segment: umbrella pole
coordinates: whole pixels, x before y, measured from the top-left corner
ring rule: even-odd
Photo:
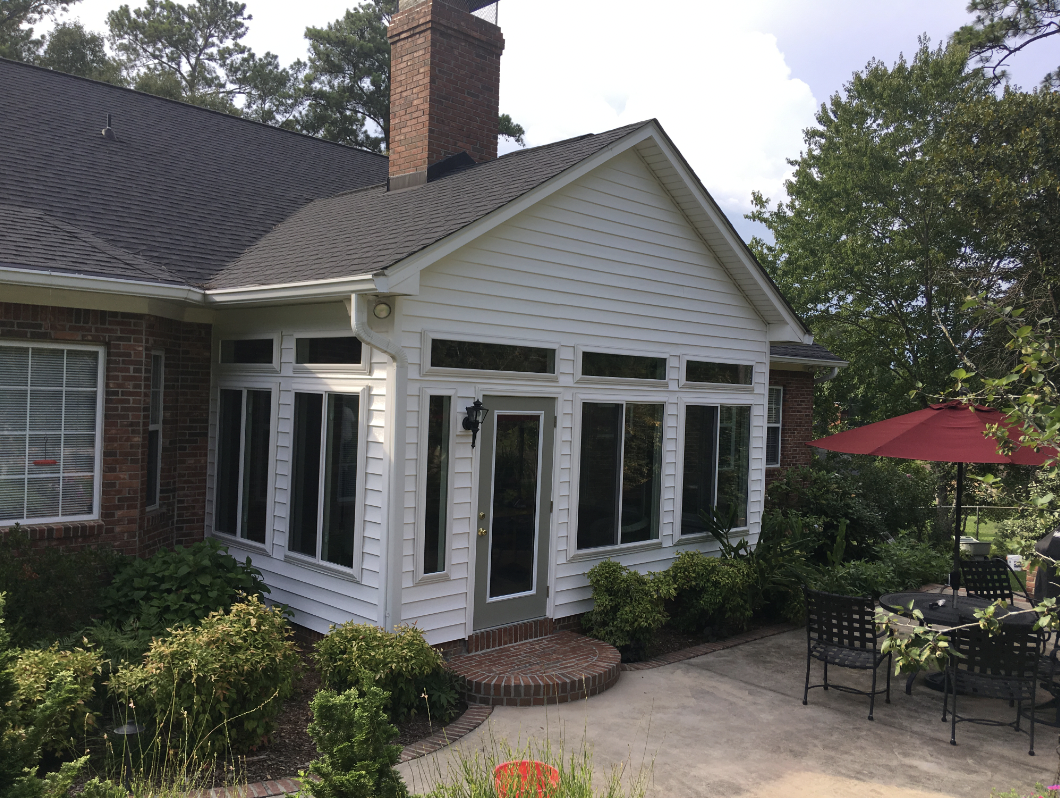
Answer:
[[[957,472],[955,506],[953,561],[953,569],[950,576],[950,584],[953,590],[953,601],[956,608],[958,590],[960,586],[960,545],[961,531],[962,499],[964,483],[965,464],[962,462],[957,464]]]

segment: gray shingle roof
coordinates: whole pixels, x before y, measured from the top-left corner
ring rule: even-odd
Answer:
[[[781,344],[771,344],[770,349],[771,356],[780,357],[827,361],[842,363],[847,362],[830,352],[827,348],[819,344],[806,344],[785,343]]]
[[[209,283],[209,288],[231,288],[356,276],[380,271],[494,211],[639,128],[644,122],[595,135],[589,135],[527,150],[522,150],[452,173],[415,188],[388,193],[383,185],[314,201],[277,226]]]
[[[18,251],[23,231],[0,225],[5,261],[47,263],[52,269],[111,274],[137,280],[165,278],[145,275],[149,261],[158,274],[192,284],[203,284],[276,225],[313,200],[386,180],[387,158],[192,106],[0,58],[0,203],[42,212],[127,253],[104,266],[97,255],[80,264],[87,252],[67,235],[50,243],[40,237],[39,217],[26,232],[25,252]],[[109,112],[116,140],[101,136]]]

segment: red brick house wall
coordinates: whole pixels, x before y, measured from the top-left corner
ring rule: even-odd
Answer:
[[[204,532],[212,326],[141,314],[9,303],[0,303],[0,339],[104,344],[106,356],[102,452],[100,518],[92,521],[50,524],[25,528],[36,542],[74,548],[90,545],[107,545],[128,554],[144,556],[160,548],[202,540]],[[147,447],[151,353],[159,350],[165,352],[159,508],[146,511]]]
[[[779,477],[783,470],[795,466],[809,465],[812,458],[812,450],[804,444],[813,438],[813,404],[814,392],[813,373],[803,371],[790,371],[770,368],[768,385],[783,387],[781,426],[781,451],[780,466],[765,469],[767,485]]]

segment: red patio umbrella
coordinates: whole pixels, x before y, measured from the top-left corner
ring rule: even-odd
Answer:
[[[957,463],[957,490],[955,506],[954,561],[951,583],[955,593],[959,586],[960,534],[965,463],[999,463],[1037,466],[1057,456],[1057,452],[1049,447],[1039,450],[1017,445],[1011,455],[998,453],[996,439],[987,435],[987,426],[995,424],[1006,429],[1014,442],[1022,439],[1018,430],[1005,422],[1000,412],[987,407],[952,401],[812,441],[808,445],[836,452]]]

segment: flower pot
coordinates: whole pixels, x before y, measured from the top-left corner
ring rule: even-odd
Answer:
[[[531,798],[536,795],[540,798],[553,792],[545,789],[559,785],[559,773],[557,769],[539,761],[529,760],[503,762],[494,769],[498,798]]]

